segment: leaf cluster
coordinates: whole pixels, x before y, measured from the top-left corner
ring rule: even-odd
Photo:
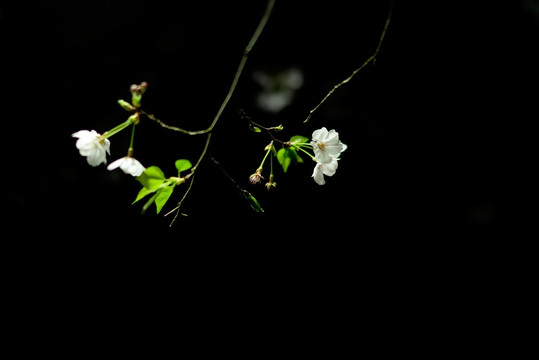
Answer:
[[[292,137],[291,137],[289,142],[287,144],[290,146],[285,146],[280,149],[276,152],[276,157],[279,163],[282,167],[285,174],[288,170],[289,166],[293,163],[302,163],[304,162],[298,153],[298,151],[303,145],[308,143],[308,138],[301,136],[297,135]]]
[[[175,166],[178,171],[178,177],[172,177],[166,178],[162,170],[156,166],[149,166],[140,176],[136,178],[143,187],[139,192],[133,204],[147,196],[153,194],[149,200],[145,204],[142,209],[142,214],[154,203],[155,203],[157,215],[158,215],[172,194],[176,186],[182,184],[187,180],[183,177],[181,177],[181,172],[188,170],[192,167],[191,161],[184,159],[180,159],[175,162]]]

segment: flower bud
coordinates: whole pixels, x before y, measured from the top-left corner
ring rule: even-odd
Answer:
[[[132,123],[136,125],[140,122],[140,115],[137,111],[136,113],[130,116],[129,116],[128,120]]]
[[[261,177],[262,168],[258,168],[255,173],[256,174],[252,174],[249,178],[250,183],[252,184],[256,184],[260,183],[261,179],[263,179],[262,175]]]
[[[130,91],[132,95],[132,103],[135,108],[139,108],[141,105],[141,99],[148,86],[148,82],[143,82],[139,85],[133,84],[130,87]]]
[[[148,83],[146,82],[142,82],[139,86],[139,90],[141,94],[145,94],[144,93],[146,90],[148,86]]]
[[[268,183],[265,185],[268,191],[273,190],[276,188],[277,184],[278,183],[274,182],[274,176],[272,175],[270,175]]]
[[[118,99],[118,103],[124,110],[129,111],[135,111],[136,109],[135,107],[126,101],[120,99],[119,101]]]

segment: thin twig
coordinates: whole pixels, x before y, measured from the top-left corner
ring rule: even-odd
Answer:
[[[237,182],[236,182],[232,176],[228,174],[220,163],[212,156],[210,156],[210,159],[219,169],[232,183],[241,193],[245,192],[245,190],[241,188]]]
[[[208,133],[204,148],[196,164],[191,168],[191,172],[183,178],[186,180],[191,180],[188,188],[181,200],[178,202],[177,206],[164,216],[167,216],[176,210],[176,214],[173,219],[169,226],[171,228],[180,213],[180,208],[187,195],[191,189],[192,185],[193,185],[195,172],[206,154],[208,149],[211,138],[212,132]]]
[[[289,142],[285,142],[278,139],[273,135],[274,130],[275,132],[280,127],[266,127],[253,121],[249,115],[242,109],[239,109],[239,114],[242,120],[246,120],[247,121],[252,125],[259,128],[259,129],[263,130],[276,142],[289,147],[290,143]],[[279,130],[282,130],[282,124],[281,127]]]
[[[186,198],[191,189],[192,186],[194,182],[194,174],[189,185],[181,200],[178,202],[177,206],[166,214],[163,216],[167,216],[176,211],[176,214],[173,219],[169,225],[171,228],[180,213],[180,208],[183,202]]]
[[[268,128],[261,125],[251,120],[249,120],[250,123],[255,126],[266,132],[272,139],[274,141],[283,145],[288,146],[291,144],[289,142],[285,142],[278,139],[273,135],[274,128]]]
[[[206,154],[209,146],[212,134],[211,132],[207,134],[207,137],[204,148],[196,164],[192,167],[191,172],[191,173],[186,176],[186,179],[193,175],[196,170]]]
[[[163,122],[152,114],[150,114],[145,111],[141,109],[142,110],[139,110],[142,115],[144,115],[164,128],[168,130],[185,133],[186,134],[190,134],[190,131],[177,127],[168,125]]]
[[[140,113],[146,116],[151,120],[155,121],[161,126],[167,129],[180,132],[191,135],[207,134],[207,138],[202,152],[197,162],[192,168],[190,173],[185,176],[185,181],[192,177],[190,184],[186,192],[175,208],[164,216],[168,215],[175,211],[177,211],[175,216],[169,226],[172,227],[180,212],[180,208],[187,195],[191,189],[194,179],[194,175],[199,165],[205,156],[209,147],[213,129],[227,105],[233,94],[238,83],[249,54],[256,43],[268,20],[275,2],[275,0],[268,0],[267,6],[265,12],[247,46],[246,47],[230,88],[222,104],[213,121],[207,129],[196,131],[189,131],[181,128],[168,125],[157,118],[153,115],[140,110]],[[238,188],[243,191],[231,177],[229,177]],[[215,159],[211,159],[218,164]]]
[[[391,20],[393,10],[394,0],[392,0],[390,4],[389,14],[387,18],[377,47],[373,55],[366,60],[360,67],[353,71],[349,77],[344,80],[333,87],[317,106],[310,111],[308,117],[304,121],[305,124],[309,121],[313,114],[338,88],[347,83],[360,71],[370,63],[372,62],[374,64],[381,47],[381,45],[384,39]]]
[[[226,96],[218,111],[209,127],[203,130],[191,131],[177,127],[168,125],[151,114],[141,111],[141,113],[145,115],[150,119],[156,122],[166,129],[180,132],[191,135],[198,135],[211,132],[217,123],[231,98],[234,92],[247,61],[248,56],[255,45],[265,26],[269,18],[276,0],[268,0],[266,9],[255,31],[243,52],[243,55],[235,74],[232,83]]]

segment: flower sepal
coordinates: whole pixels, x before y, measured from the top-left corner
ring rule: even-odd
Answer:
[[[254,174],[250,175],[249,180],[250,183],[254,185],[260,183],[262,179],[264,179],[262,175],[261,174],[263,169],[262,168],[258,168]]]
[[[274,190],[276,188],[277,184],[274,180],[274,176],[272,175],[270,175],[269,180],[265,185],[267,190],[270,191]]]

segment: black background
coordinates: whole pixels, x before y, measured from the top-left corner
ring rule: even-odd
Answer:
[[[5,194],[4,210],[9,213],[8,224],[19,230],[9,238],[20,250],[19,255],[69,282],[109,286],[108,292],[129,281],[151,283],[171,272],[179,282],[226,289],[234,279],[273,279],[280,273],[292,292],[298,286],[332,286],[332,291],[345,297],[342,288],[361,273],[367,287],[389,280],[401,287],[406,279],[429,276],[431,282],[476,268],[486,278],[505,271],[487,264],[502,266],[510,259],[501,256],[523,229],[535,219],[531,188],[531,169],[535,165],[533,125],[536,121],[539,11],[535,1],[463,2],[396,2],[392,21],[375,66],[369,66],[339,90],[318,111],[308,124],[301,124],[309,112],[334,85],[345,78],[374,52],[389,9],[388,1],[279,2],[249,59],[233,98],[214,131],[210,152],[238,183],[257,197],[266,213],[254,213],[225,176],[207,159],[200,165],[193,188],[181,210],[188,214],[169,229],[170,217],[155,215],[153,207],[141,217],[139,204],[131,206],[140,184],[120,171],[108,172],[103,165],[92,169],[78,153],[71,133],[85,129],[103,132],[125,120],[126,114],[116,103],[117,99],[129,99],[129,85],[143,81],[150,83],[142,107],[170,124],[196,130],[208,126],[227,92],[244,49],[265,8],[265,1],[198,2],[168,1],[55,1],[20,7],[0,6],[4,67],[2,104]],[[254,120],[268,126],[284,124],[283,139],[298,134],[308,136],[321,126],[337,130],[349,148],[343,155],[337,173],[321,188],[311,179],[312,164],[293,165],[287,174],[277,173],[278,188],[273,194],[247,183],[260,162],[269,139],[265,134],[252,134],[238,115],[238,108],[245,109]],[[157,165],[171,176],[176,158],[198,159],[205,139],[170,132],[145,119],[137,128],[135,155],[145,166]],[[285,69],[293,65],[303,71],[305,82],[291,106],[276,115],[264,112],[254,106],[258,88],[251,76],[255,70]],[[127,131],[112,138],[110,161],[125,155],[130,137]],[[180,196],[179,188],[162,213],[166,213]]]
[[[183,210],[191,215],[170,232],[164,229],[170,220],[150,215],[138,216],[139,208],[128,206],[139,185],[121,174],[87,167],[76,151],[70,134],[83,128],[103,132],[124,120],[125,114],[116,104],[117,98],[129,99],[128,85],[146,80],[151,85],[144,99],[144,107],[168,123],[196,130],[209,124],[226,94],[243,49],[265,8],[264,2],[239,2],[215,5],[202,2],[56,2],[22,12],[6,7],[1,14],[7,61],[6,108],[19,135],[16,163],[33,165],[21,167],[23,188],[9,204],[28,222],[42,222],[44,226],[82,227],[138,232],[149,229],[172,239],[181,227],[192,229],[223,220],[223,231],[238,234],[245,223],[265,227],[264,233],[279,231],[288,220],[305,229],[326,222],[354,229],[354,237],[373,230],[395,234],[401,231],[432,231],[439,235],[452,230],[489,229],[517,220],[526,213],[506,207],[507,174],[519,169],[515,145],[523,145],[534,97],[537,24],[533,2],[494,2],[489,4],[436,6],[425,10],[417,4],[396,2],[394,18],[376,65],[368,67],[330,99],[306,126],[301,122],[330,88],[346,77],[374,52],[389,7],[385,2],[362,2],[352,11],[344,4],[322,5],[277,4],[273,16],[251,56],[233,100],[217,126],[210,150],[241,185],[259,197],[267,213],[255,215],[216,168],[206,161]],[[246,180],[259,164],[268,137],[249,134],[237,112],[244,108],[255,120],[268,125],[285,124],[284,138],[297,134],[308,135],[321,125],[340,131],[342,140],[350,145],[336,176],[321,188],[310,179],[312,169],[307,164],[293,168],[289,174],[278,176],[279,189],[274,195],[248,185]],[[137,131],[137,156],[146,165],[155,164],[173,173],[173,159],[184,157],[196,160],[205,139],[172,134],[147,121]],[[306,81],[292,105],[276,115],[256,110],[254,98],[259,89],[250,76],[256,70],[286,69],[292,65],[302,70]],[[127,132],[113,138],[111,161],[123,155],[129,136]]]

